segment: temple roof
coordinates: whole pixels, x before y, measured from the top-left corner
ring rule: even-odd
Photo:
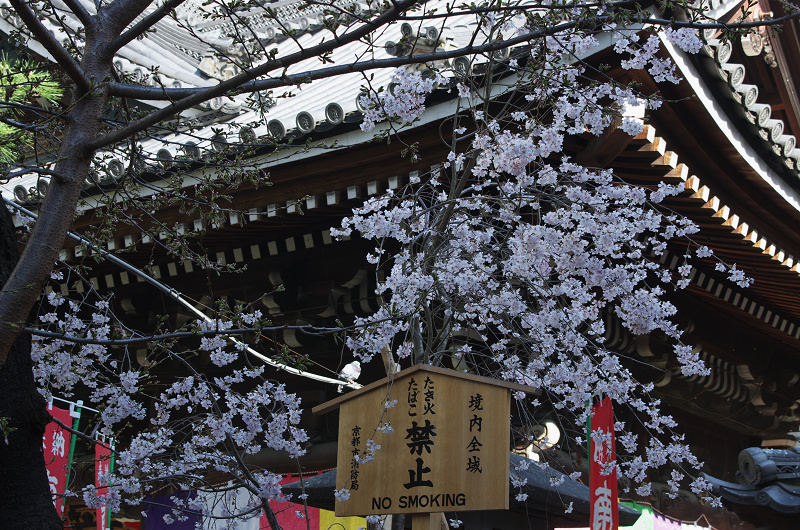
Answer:
[[[704,476],[713,486],[713,492],[726,500],[737,504],[766,507],[780,513],[791,514],[800,513],[800,486],[790,485],[782,482],[759,486],[745,485],[724,481],[704,474]]]
[[[121,78],[155,87],[174,88],[208,87],[269,59],[283,57],[334,38],[344,30],[359,25],[348,13],[362,15],[374,14],[378,4],[337,0],[321,5],[292,0],[263,3],[261,7],[222,16],[209,10],[204,1],[189,0],[176,9],[175,18],[163,18],[142,39],[135,39],[119,51],[113,64]],[[177,134],[169,131],[157,132],[141,141],[145,161],[157,172],[160,164],[176,159],[201,160],[206,152],[213,153],[225,144],[271,144],[289,141],[345,123],[362,121],[357,99],[364,86],[388,87],[394,69],[371,70],[368,74],[352,73],[273,90],[213,99],[184,112],[177,124]],[[409,23],[387,26],[376,37],[376,46],[358,41],[337,48],[328,58],[336,65],[386,58],[405,53],[390,46],[410,34],[419,35],[417,48],[443,49],[466,45],[479,28],[475,15],[447,17],[445,26],[413,26]],[[81,24],[66,6],[56,0],[53,4],[61,9],[44,20],[44,24],[62,42],[82,45],[76,34]],[[8,34],[23,27],[20,18],[10,16],[7,1],[0,0],[0,32]],[[312,70],[322,65],[319,58],[313,57],[273,73],[278,78]],[[127,166],[119,155],[98,153],[101,164],[113,179]],[[3,187],[3,194],[11,199],[14,185],[35,186],[36,179],[19,179]],[[251,49],[245,50],[230,36],[240,32],[244,39],[252,39]],[[28,47],[46,58],[49,54],[34,40]],[[426,4],[429,9],[444,9],[447,2],[435,0]],[[95,13],[95,7],[91,0],[79,0],[89,13]],[[330,13],[336,8],[342,10],[338,18]],[[473,58],[474,63],[486,62],[487,58]],[[147,101],[147,105],[162,105],[167,103]],[[152,5],[140,19],[155,9]]]
[[[191,0],[180,5],[173,18],[164,18],[141,39],[132,41],[120,51],[114,63],[121,78],[171,88],[212,86],[249,66],[265,62],[272,52],[279,58],[332,38],[344,28],[359,24],[353,16],[375,13],[378,3],[338,0],[324,6],[291,0],[271,2],[231,15],[239,23],[233,24],[229,16],[221,17],[200,0]],[[140,142],[146,170],[158,174],[173,160],[198,161],[228,145],[260,145],[277,147],[323,136],[336,137],[337,141],[363,119],[357,100],[364,87],[389,87],[393,69],[384,68],[362,73],[351,73],[274,90],[214,99],[184,112],[171,131],[156,132]],[[791,129],[795,120],[783,121],[759,95],[759,84],[766,81],[741,59],[757,57],[781,67],[778,43],[764,31],[751,33],[740,41],[723,41],[715,32],[706,32],[704,52],[712,58],[719,86],[710,86],[714,98],[725,103],[727,110],[752,124],[744,143],[755,145],[773,170],[782,165],[796,181],[800,153]],[[337,49],[330,58],[336,65],[389,57],[405,53],[393,45],[409,34],[419,35],[418,45],[440,50],[465,46],[476,33],[483,40],[475,14],[435,19],[437,26],[402,24],[388,25],[375,38],[375,46],[357,41]],[[81,23],[59,0],[54,1],[57,10],[43,22],[62,41],[81,45],[75,34]],[[109,150],[98,154],[99,179],[114,179],[126,171],[126,155]],[[10,16],[7,1],[0,0],[0,31],[7,34],[22,26],[18,17]],[[11,199],[16,185],[24,190],[36,189],[37,177],[27,176],[2,185],[2,194]],[[319,58],[309,58],[274,74],[275,78],[307,71],[320,66]],[[735,14],[738,1],[709,3],[715,15]],[[231,38],[237,31],[252,36],[251,49],[245,50]],[[455,92],[447,82],[439,87],[438,101],[457,98]],[[589,56],[608,48],[613,42],[603,33],[597,33],[600,44]],[[488,62],[488,56],[468,57],[467,70]],[[426,10],[446,10],[447,2],[435,0],[425,3]],[[453,76],[453,62],[445,61],[437,65],[446,76]],[[679,63],[685,63],[684,55],[665,41],[668,50]],[[48,53],[33,40],[28,47],[46,57]],[[92,0],[78,0],[91,14],[95,9]],[[423,123],[441,114],[431,106]],[[514,52],[493,59],[507,60]],[[332,8],[342,10],[338,16],[332,15]],[[748,127],[744,121],[733,128]]]
[[[705,478],[711,483],[714,493],[724,499],[737,504],[766,507],[781,513],[800,513],[800,485],[797,481],[800,477],[800,449],[770,449],[751,447],[740,452],[738,460],[739,470],[736,475],[738,483],[729,482],[704,474]]]

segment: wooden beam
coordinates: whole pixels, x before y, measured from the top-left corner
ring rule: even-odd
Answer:
[[[435,513],[428,513],[412,514],[412,530],[450,530],[444,513],[437,512]]]
[[[615,125],[611,125],[599,136],[593,138],[582,151],[573,156],[572,162],[588,167],[604,168],[609,166],[617,156],[624,152],[633,139],[631,135],[621,130]]]

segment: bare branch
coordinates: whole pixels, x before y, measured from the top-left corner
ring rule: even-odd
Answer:
[[[258,77],[279,69],[284,69],[303,60],[330,52],[346,44],[357,41],[383,25],[396,20],[400,13],[416,4],[416,0],[401,0],[394,7],[363,26],[341,36],[312,47],[301,50],[284,58],[269,61],[250,70],[241,73],[215,86],[199,90],[170,105],[156,111],[120,129],[97,138],[87,144],[86,148],[90,152],[126,139],[131,135],[204,101],[236,91],[242,85]]]
[[[27,124],[19,122],[10,118],[0,117],[0,122],[4,123],[14,128],[26,131],[43,131],[44,128],[31,124]]]
[[[97,18],[102,18],[101,26],[110,35],[120,34],[138,16],[151,4],[153,0],[115,0],[109,4],[100,8],[98,12]],[[110,52],[109,57],[113,55],[113,50],[107,48],[103,51]]]
[[[78,0],[63,0],[66,5],[72,12],[80,21],[84,26],[88,27],[92,26],[94,22],[91,15]]]
[[[236,88],[235,93],[246,93],[272,89],[280,87],[297,85],[307,82],[354,72],[364,72],[376,69],[389,68],[414,64],[439,61],[468,55],[485,54],[586,25],[585,21],[576,20],[551,27],[527,33],[513,38],[441,52],[435,52],[367,61],[341,65],[269,79],[251,81],[243,84]],[[209,91],[209,88],[183,88],[149,87],[112,82],[109,86],[112,95],[143,100],[164,100],[173,101],[194,96]],[[707,23],[685,22],[663,19],[647,19],[647,24],[675,27],[679,28],[736,30],[775,25],[800,17],[800,11],[773,20],[724,24],[720,23]],[[261,69],[275,63],[270,62],[239,75],[258,76]],[[272,70],[299,62],[294,59],[295,54],[284,59],[286,63],[270,68]],[[596,25],[610,20],[610,16],[592,18],[591,24]],[[317,51],[311,55],[325,52],[316,47],[307,49]],[[200,101],[219,95],[216,90],[213,94]],[[94,148],[102,147],[113,142],[105,142]]]
[[[509,39],[440,52],[435,52],[367,61],[341,65],[269,79],[251,81],[243,84],[236,89],[236,93],[245,93],[296,85],[311,81],[350,73],[422,63],[440,61],[468,55],[484,54],[503,49],[578,27],[583,23],[579,21],[571,21],[560,25],[531,32]],[[172,88],[148,87],[118,83],[110,83],[109,87],[112,95],[143,100],[176,100],[190,97],[210,90],[207,88]],[[729,29],[740,29],[763,26],[762,22],[731,24],[707,24],[671,21],[664,19],[651,19],[646,22],[652,24],[679,27]],[[776,24],[800,16],[799,12],[775,20]],[[591,24],[598,24],[610,19],[610,17],[596,17]],[[291,55],[286,61],[296,62]],[[258,75],[253,68],[250,75]],[[318,50],[316,47],[308,50]]]
[[[170,13],[174,9],[183,3],[186,0],[169,0],[146,16],[109,43],[107,49],[109,53],[114,53],[133,40],[142,35],[158,22]]]
[[[81,431],[74,429],[61,421],[57,418],[51,415],[51,420],[58,425],[63,429],[75,435],[92,444],[98,445],[109,450],[113,450],[111,447],[96,439],[86,434]]]
[[[360,72],[437,61],[470,55],[483,54],[502,49],[573,28],[577,25],[578,21],[571,21],[561,25],[532,32],[514,38],[440,52],[420,53],[414,55],[372,60],[349,64],[344,64],[268,79],[252,81],[241,85],[236,89],[236,93],[245,93],[301,84],[307,82],[336,76],[348,73]],[[176,89],[111,83],[109,87],[112,95],[144,100],[167,100],[192,97],[210,89],[204,88],[186,88]]]
[[[3,180],[14,178],[27,174],[32,173],[36,173],[41,175],[45,175],[52,176],[58,179],[63,179],[63,175],[54,171],[47,169],[39,167],[30,167],[26,168],[23,168],[9,173],[3,177]]]
[[[56,61],[65,71],[81,90],[89,90],[91,85],[80,65],[74,59],[45,27],[24,0],[9,0],[12,6],[36,39],[43,45]]]
[[[64,119],[64,115],[60,113],[51,111],[39,106],[31,105],[8,101],[0,100],[0,109],[7,108],[16,109],[32,113],[38,115],[47,115],[61,119]]]
[[[310,326],[300,326],[282,325],[259,328],[243,328],[197,331],[176,332],[158,335],[143,336],[126,339],[112,339],[104,340],[87,337],[81,337],[65,335],[61,333],[46,331],[35,328],[25,328],[25,332],[31,335],[52,338],[78,344],[94,344],[106,346],[121,346],[166,340],[196,337],[239,335],[250,333],[258,333],[287,330],[295,330],[311,335],[321,335],[340,332],[340,328],[317,328]]]
[[[682,21],[666,19],[650,18],[642,20],[643,23],[660,26],[676,28],[707,29],[711,29],[728,30],[732,31],[773,26],[782,24],[790,20],[800,18],[800,9],[782,17],[771,19],[746,22],[725,23],[719,22],[700,22]]]

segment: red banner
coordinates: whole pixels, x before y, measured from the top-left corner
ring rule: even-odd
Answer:
[[[111,456],[111,449],[99,443],[95,443],[95,485],[98,497],[105,496],[108,492],[108,477],[110,472]],[[108,513],[106,504],[104,503],[96,509],[96,514],[97,530],[107,530],[108,526]]]
[[[64,430],[54,422],[50,422],[46,427],[43,440],[43,451],[50,488],[58,514],[61,515],[63,511],[63,496],[65,492],[68,473],[71,433]],[[69,411],[54,407],[50,404],[47,409],[51,415],[66,425],[71,425],[73,421]]]
[[[273,500],[269,501],[269,505],[275,514],[281,528],[285,530],[306,530],[307,528],[316,529],[320,529],[320,510],[309,506],[307,515],[310,520],[306,521],[306,514],[304,505],[302,499],[293,499],[294,502],[290,502]],[[259,529],[268,530],[271,528],[265,513],[262,511],[259,522]],[[280,483],[281,486],[299,481],[300,477],[289,475],[283,477]]]
[[[606,398],[592,406],[591,428],[590,493],[590,508],[591,530],[619,530],[618,513],[617,476],[615,464],[616,460],[614,434],[614,424],[612,404],[610,398]]]

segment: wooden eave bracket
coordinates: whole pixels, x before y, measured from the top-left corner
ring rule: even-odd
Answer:
[[[612,164],[615,159],[626,150],[633,140],[632,136],[618,128],[612,126],[608,128],[599,136],[592,138],[584,148],[578,153],[572,157],[572,161],[583,166],[605,168]]]

